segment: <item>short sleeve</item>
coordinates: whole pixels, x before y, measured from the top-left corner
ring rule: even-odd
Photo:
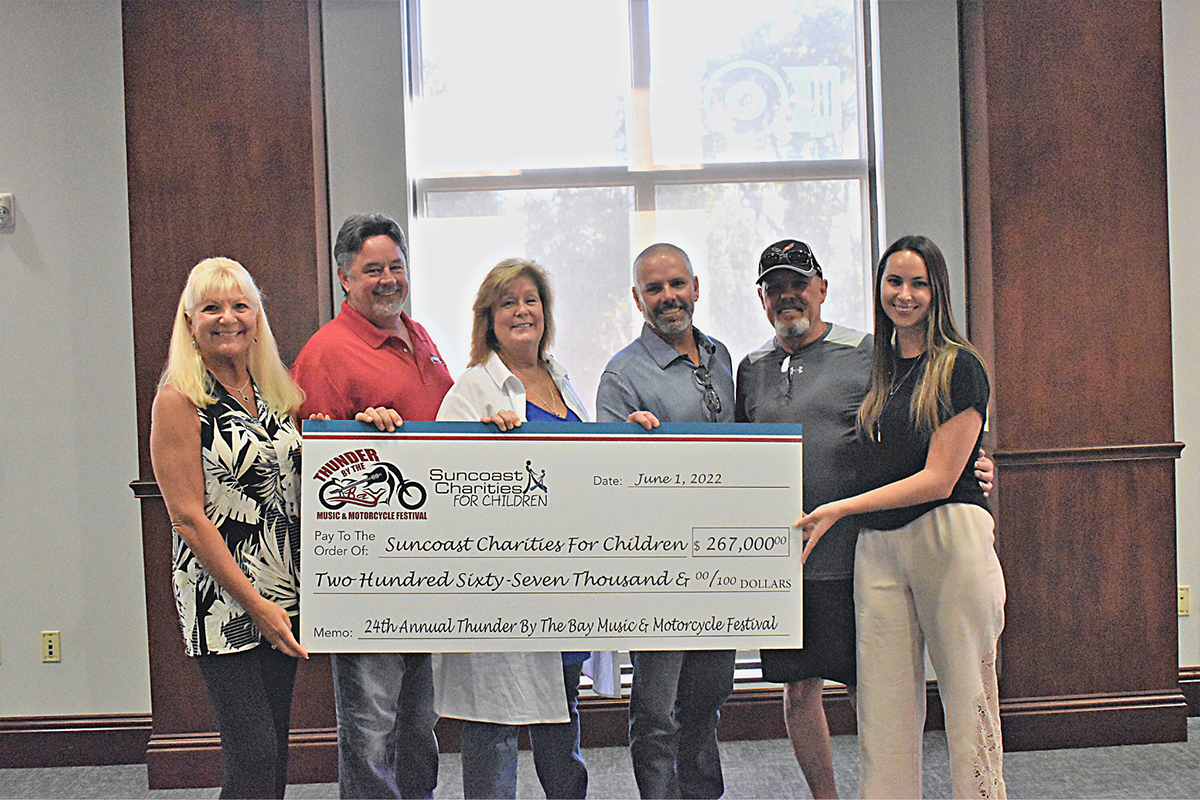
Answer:
[[[458,383],[444,396],[436,416],[436,421],[469,421],[474,422],[480,420],[481,416],[464,395]]]
[[[951,403],[954,416],[970,408],[976,409],[986,421],[990,390],[990,384],[986,370],[980,360],[967,350],[960,350],[957,355],[951,379]]]

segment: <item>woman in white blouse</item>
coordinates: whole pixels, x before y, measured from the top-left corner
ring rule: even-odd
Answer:
[[[536,771],[547,798],[583,798],[587,791],[587,770],[580,753],[579,719],[576,707],[579,679],[585,658],[610,654],[540,652],[532,653],[459,653],[434,655],[435,698],[439,715],[464,720],[461,742],[464,798],[514,798],[516,789],[517,737],[520,725],[528,725]],[[553,339],[552,292],[546,272],[534,262],[515,258],[501,261],[487,274],[476,295],[469,367],[445,397],[436,419],[492,423],[505,432],[526,421],[590,421],[562,366],[545,352]],[[637,412],[628,418],[649,429],[659,423],[649,412]],[[610,676],[595,675],[597,692],[607,683],[610,692],[619,693],[619,684]]]

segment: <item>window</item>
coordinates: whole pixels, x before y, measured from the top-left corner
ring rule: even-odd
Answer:
[[[784,237],[810,242],[831,283],[824,318],[865,330],[870,316],[873,161],[870,156],[865,21],[870,0],[587,0],[510,0],[498,4],[479,0],[408,0],[409,65],[408,168],[415,185],[413,314],[429,326],[455,374],[465,368],[469,344],[470,302],[483,275],[502,257],[525,256],[542,263],[556,281],[558,340],[553,349],[589,408],[606,359],[638,335],[642,321],[630,295],[632,258],[649,243],[668,240],[688,251],[701,282],[695,324],[727,344],[736,361],[772,336],[755,292],[757,257],[765,246]]]

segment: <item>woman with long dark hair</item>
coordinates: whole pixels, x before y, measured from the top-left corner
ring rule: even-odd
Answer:
[[[1003,628],[1005,587],[994,545],[993,520],[971,462],[980,445],[990,392],[989,377],[978,353],[956,327],[950,307],[948,274],[943,254],[927,236],[905,236],[886,250],[875,274],[873,384],[859,411],[858,430],[864,446],[861,472],[867,492],[819,507],[796,522],[807,540],[804,556],[836,520],[856,514],[862,527],[856,549],[855,584],[858,662],[858,719],[861,755],[861,797],[919,797],[921,793],[921,750],[925,708],[924,651],[928,647],[945,713],[954,797],[1005,797],[995,659],[998,638]]]

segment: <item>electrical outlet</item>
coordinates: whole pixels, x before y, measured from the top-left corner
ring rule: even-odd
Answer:
[[[1188,616],[1190,613],[1190,586],[1178,586],[1178,616]]]
[[[61,643],[59,631],[41,631],[42,643],[42,659],[43,663],[54,663],[61,662]]]

